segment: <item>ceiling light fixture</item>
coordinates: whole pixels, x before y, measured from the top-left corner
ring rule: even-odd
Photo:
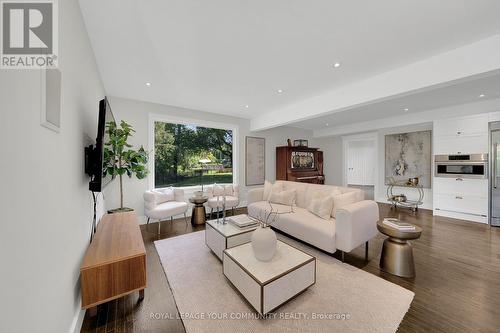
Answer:
[[[329,125],[329,123],[326,123],[327,128]]]
[[[277,92],[277,93],[281,93],[279,94],[283,93],[283,90],[282,89],[278,89]]]
[[[405,113],[406,112],[410,110],[408,108],[404,108]]]
[[[341,66],[341,64],[337,62],[332,65],[334,66],[332,67],[337,68]]]
[[[150,82],[146,82],[145,84],[147,87],[151,87],[151,83]]]
[[[481,98],[485,97],[485,94],[481,94],[477,97]]]
[[[245,105],[245,109],[246,107],[248,110],[249,106],[250,105]]]

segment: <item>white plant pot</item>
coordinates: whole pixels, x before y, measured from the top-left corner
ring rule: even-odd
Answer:
[[[277,238],[275,232],[269,227],[264,228],[258,227],[252,234],[251,243],[254,254],[257,259],[261,261],[267,261],[271,260],[274,256],[276,252],[277,242]]]

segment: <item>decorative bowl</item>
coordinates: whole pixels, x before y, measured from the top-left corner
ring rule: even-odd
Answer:
[[[394,195],[392,198],[393,201],[398,202],[406,202],[407,200],[407,199],[406,195],[402,194],[398,195]]]
[[[409,178],[408,183],[408,185],[413,186],[417,186],[419,183],[419,177],[412,177],[414,178]]]

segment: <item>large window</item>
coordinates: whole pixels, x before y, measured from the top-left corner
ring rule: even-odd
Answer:
[[[154,121],[154,179],[156,188],[168,186],[180,187],[211,184],[216,183],[233,183],[233,131],[224,129],[202,127],[198,126]]]

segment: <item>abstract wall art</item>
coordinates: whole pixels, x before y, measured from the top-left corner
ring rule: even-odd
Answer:
[[[265,138],[254,137],[246,136],[246,155],[245,162],[246,160],[245,171],[245,180],[246,186],[260,185],[264,184],[265,180]]]
[[[423,131],[405,133],[393,134],[385,136],[385,183],[387,186],[392,179],[397,182],[402,182],[406,181],[410,178],[419,177],[419,183],[425,188],[431,188],[431,130]]]

